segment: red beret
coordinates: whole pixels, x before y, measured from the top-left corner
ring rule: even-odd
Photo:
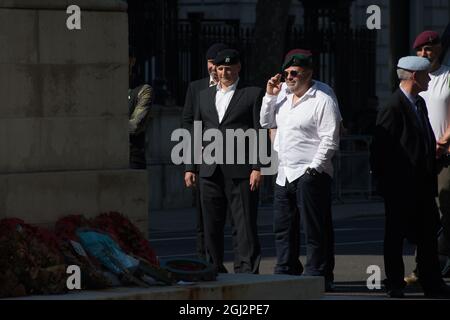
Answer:
[[[438,33],[434,31],[425,31],[421,33],[416,37],[416,38],[413,45],[413,48],[416,49],[423,46],[427,44],[432,45],[439,43],[440,43],[440,38]]]

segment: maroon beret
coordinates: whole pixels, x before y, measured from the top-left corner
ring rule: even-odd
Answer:
[[[417,36],[414,42],[413,47],[415,49],[416,49],[423,46],[427,44],[432,45],[439,43],[440,43],[440,38],[438,33],[434,31],[429,31],[429,30],[421,33]]]

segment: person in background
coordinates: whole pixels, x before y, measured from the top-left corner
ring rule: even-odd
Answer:
[[[128,98],[129,136],[129,164],[132,169],[146,169],[146,130],[148,126],[150,116],[149,114],[153,98],[153,88],[147,84],[143,84],[133,87],[136,78],[134,73],[133,68],[136,63],[136,57],[135,50],[130,46],[129,53],[129,83]]]
[[[194,117],[198,115],[199,109],[198,103],[200,91],[217,85],[219,80],[217,74],[214,60],[218,53],[223,50],[228,48],[227,44],[219,43],[215,43],[209,47],[206,53],[206,59],[208,74],[208,76],[204,78],[190,82],[186,94],[185,103],[183,111],[183,128],[187,129],[191,131],[193,127]],[[184,178],[186,187],[194,187],[196,208],[196,229],[197,233],[196,248],[197,257],[206,261],[206,255],[204,234],[203,211],[202,213],[200,189],[197,183],[197,170],[195,167],[194,172],[185,172]],[[223,270],[226,267],[222,267]]]
[[[222,269],[224,256],[224,228],[227,212],[229,210],[236,234],[236,239],[234,247],[234,272],[239,273],[259,273],[259,266],[261,258],[261,251],[257,231],[258,190],[261,180],[260,166],[259,161],[252,163],[250,156],[250,149],[238,150],[236,144],[228,141],[226,131],[240,129],[244,131],[251,129],[260,130],[259,119],[259,110],[263,93],[260,88],[246,85],[240,81],[239,74],[241,67],[239,52],[233,49],[226,49],[219,52],[214,61],[219,79],[219,83],[200,92],[199,96],[198,113],[195,117],[194,121],[201,121],[204,130],[216,129],[220,131],[224,138],[221,155],[234,154],[233,164],[223,160],[200,164],[198,172],[205,233],[205,239],[207,254],[210,261],[219,273],[227,270]],[[193,181],[195,173],[195,166],[186,167],[188,181]],[[240,164],[235,160],[238,154],[244,158],[244,163]],[[209,143],[204,142],[205,151]],[[233,146],[232,151],[227,148]]]
[[[332,157],[339,146],[339,134],[341,117],[335,96],[331,88],[323,83],[312,79],[313,73],[312,53],[308,50],[294,49],[286,55],[282,68],[287,87],[283,93],[282,74],[277,74],[268,80],[266,90],[260,113],[260,123],[263,128],[277,128],[273,149],[278,152],[279,165],[275,188],[274,203],[274,228],[277,259],[274,274],[321,276],[325,277],[325,291],[333,290],[334,248],[334,234],[331,213],[331,184],[333,173]],[[302,221],[306,239],[307,259],[304,269],[299,259],[300,235],[300,220]]]
[[[428,59],[414,56],[400,58],[397,65],[397,72],[400,83],[399,88],[392,95],[386,107],[381,110],[377,117],[375,132],[371,146],[371,168],[378,185],[378,190],[384,199],[385,210],[384,260],[386,277],[384,284],[390,298],[404,298],[404,288],[406,284],[404,280],[403,245],[405,239],[417,245],[417,264],[420,271],[419,281],[427,298],[450,298],[450,291],[441,277],[436,236],[439,225],[439,214],[435,199],[437,192],[436,140],[428,118],[425,102],[419,93],[427,90],[430,79],[428,72],[431,66]]]

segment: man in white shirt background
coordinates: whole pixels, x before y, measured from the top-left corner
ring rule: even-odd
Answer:
[[[289,91],[283,96],[278,97],[282,89],[281,74],[277,74],[268,81],[260,113],[260,123],[263,128],[277,128],[274,143],[274,150],[278,152],[279,165],[274,198],[274,227],[277,261],[274,272],[278,274],[308,275],[325,277],[325,288],[328,292],[333,286],[334,252],[334,234],[331,215],[331,181],[333,174],[332,158],[339,145],[339,131],[341,117],[334,96],[329,94],[329,87],[312,79],[313,69],[311,51],[296,49],[289,52],[282,67]],[[305,232],[307,255],[304,273],[299,257],[300,219]]]

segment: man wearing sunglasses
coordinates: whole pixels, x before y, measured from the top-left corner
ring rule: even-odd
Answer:
[[[268,80],[260,114],[260,122],[263,128],[277,128],[273,149],[278,152],[279,164],[274,200],[274,227],[277,261],[274,272],[278,274],[304,275],[325,277],[325,290],[332,291],[333,283],[334,255],[334,235],[331,216],[331,181],[333,174],[332,158],[339,145],[339,132],[341,116],[334,95],[329,93],[330,88],[322,83],[312,79],[313,71],[312,56],[310,51],[299,49],[288,52],[282,67],[282,74],[277,74]],[[304,272],[299,258],[300,214],[306,236],[307,258]],[[278,97],[282,89],[282,75],[289,90]]]

